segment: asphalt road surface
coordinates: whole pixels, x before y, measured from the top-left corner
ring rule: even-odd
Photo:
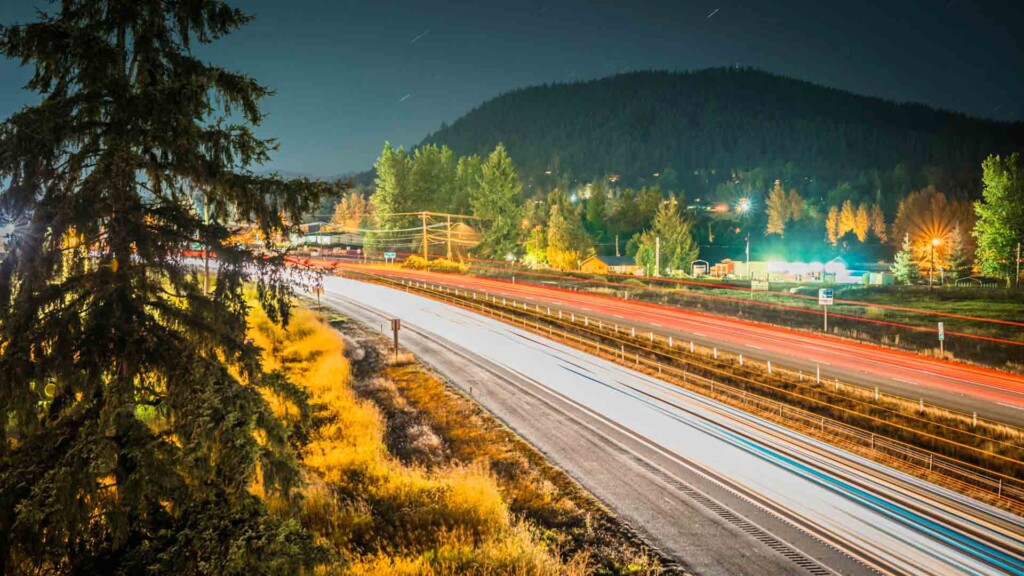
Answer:
[[[402,345],[433,366],[533,444],[668,555],[696,574],[1024,574],[1024,519],[803,436],[721,404],[489,318],[402,291],[331,276],[324,281],[324,302],[372,326],[385,325],[388,318],[402,318]]]
[[[467,276],[378,267],[371,272],[401,278],[407,278],[487,293],[586,315],[592,318],[670,337],[680,342],[690,342],[760,361],[771,360],[775,366],[801,371],[810,375],[820,369],[822,377],[872,388],[877,387],[881,393],[897,395],[967,413],[976,412],[979,417],[1024,426],[1024,377],[966,364],[939,360],[910,353],[827,336],[690,311],[678,308],[528,284],[515,284],[507,281]]]

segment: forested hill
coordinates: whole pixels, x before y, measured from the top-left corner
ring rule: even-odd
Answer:
[[[503,141],[527,182],[543,182],[544,178],[584,181],[617,173],[626,185],[652,184],[656,173],[677,180],[664,187],[680,187],[692,192],[711,189],[734,178],[735,173],[763,172],[766,178],[781,178],[789,182],[816,182],[814,188],[860,182],[875,190],[888,189],[897,196],[929,182],[959,196],[976,194],[981,161],[986,155],[1024,148],[1024,124],[985,121],[916,104],[899,104],[749,69],[727,68],[681,73],[659,72],[629,73],[592,81],[522,88],[496,97],[428,137],[424,143],[446,144],[457,154],[484,154]]]

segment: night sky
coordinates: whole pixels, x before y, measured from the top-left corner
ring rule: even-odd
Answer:
[[[737,64],[892,100],[913,101],[984,117],[1005,120],[1024,120],[1024,0],[909,0],[870,1],[794,0],[727,2],[652,1],[600,2],[567,1],[469,2],[290,0],[247,0],[233,3],[257,15],[257,21],[212,47],[202,49],[203,57],[252,75],[278,92],[264,104],[270,115],[260,134],[279,138],[282,147],[269,167],[321,177],[369,168],[385,140],[409,146],[488,99],[510,89],[533,84],[589,79],[637,69],[694,69]],[[30,73],[14,62],[0,59],[0,118],[35,100],[20,88]],[[0,24],[30,20],[35,6],[50,7],[45,1],[3,0],[0,4]]]

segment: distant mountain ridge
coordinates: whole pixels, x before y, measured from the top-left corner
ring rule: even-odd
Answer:
[[[545,182],[545,177],[580,182],[617,174],[625,184],[654,183],[669,168],[679,187],[698,192],[712,189],[735,178],[735,172],[759,171],[764,177],[816,183],[823,189],[841,182],[860,182],[864,187],[902,194],[908,189],[930,183],[942,186],[955,195],[976,194],[981,160],[989,154],[1024,149],[1024,124],[987,121],[914,103],[897,103],[750,69],[718,68],[691,72],[633,72],[590,81],[527,87],[497,96],[425,138],[424,142],[448,145],[457,155],[484,154],[502,141],[528,182]]]

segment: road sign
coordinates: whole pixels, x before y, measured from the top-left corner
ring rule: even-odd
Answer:
[[[395,259],[398,255],[394,252],[385,252],[384,254],[384,258],[387,259]]]
[[[769,291],[769,280],[751,280],[751,291]]]
[[[944,323],[942,322],[938,322],[938,339],[940,342],[944,340]]]
[[[834,294],[832,289],[827,289],[823,288],[819,290],[819,304],[824,306],[829,305],[833,305],[834,299]]]
[[[397,318],[391,320],[391,329],[393,330],[394,340],[394,349],[395,361],[397,364],[399,357],[399,331],[401,327],[401,320]]]

